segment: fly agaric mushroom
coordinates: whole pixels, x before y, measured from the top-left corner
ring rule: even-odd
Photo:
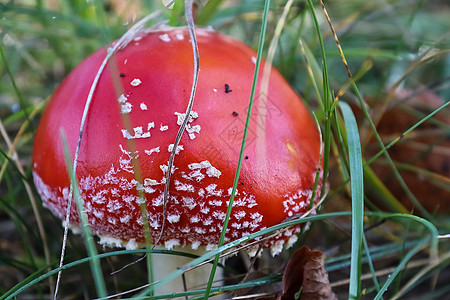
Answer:
[[[91,230],[100,237],[100,243],[126,247],[132,249],[145,242],[138,190],[144,193],[152,239],[168,248],[190,245],[193,249],[203,246],[210,250],[217,246],[224,221],[236,170],[257,54],[243,43],[210,30],[196,29],[200,59],[200,71],[193,109],[188,117],[188,124],[177,149],[166,209],[164,214],[164,188],[168,162],[177,132],[184,118],[191,89],[194,64],[188,28],[164,28],[140,33],[123,48],[115,53],[100,77],[87,117],[78,160],[77,178]],[[230,241],[279,223],[289,217],[306,212],[311,201],[316,171],[319,162],[321,141],[318,130],[304,104],[275,69],[271,71],[267,95],[259,95],[259,86],[252,113],[245,155],[225,241]],[[102,48],[80,63],[61,84],[55,92],[42,116],[36,135],[33,156],[33,172],[35,184],[45,206],[60,218],[64,218],[67,208],[70,184],[59,133],[61,128],[65,131],[69,148],[73,154],[77,143],[82,115],[91,85],[106,54]],[[292,244],[300,230],[298,226],[286,230],[263,242],[263,247],[270,247],[273,254],[279,253],[285,243]],[[74,228],[80,225],[74,201],[69,222]]]

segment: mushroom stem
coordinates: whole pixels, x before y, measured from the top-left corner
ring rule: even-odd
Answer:
[[[160,286],[155,289],[155,294],[158,295],[170,294],[190,290],[201,289],[205,287],[208,281],[212,267],[212,264],[205,264],[197,268],[185,272],[183,277],[179,277],[173,280],[166,285]],[[153,270],[155,283],[156,282],[163,279],[167,275],[188,263],[192,260],[192,258],[183,256],[167,254],[155,254],[153,261]],[[188,247],[181,249],[175,249],[175,250],[189,254],[202,255],[206,253],[205,247],[199,247],[196,251]],[[219,267],[215,274],[214,281],[221,280],[223,279],[223,271]],[[156,246],[155,249],[162,249],[166,250],[166,248]]]

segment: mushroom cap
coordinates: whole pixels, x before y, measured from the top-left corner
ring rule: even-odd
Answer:
[[[91,230],[105,242],[133,248],[145,241],[138,189],[144,192],[153,243],[160,236],[159,243],[168,247],[190,245],[194,248],[203,245],[211,248],[218,244],[233,184],[244,129],[257,53],[241,42],[210,30],[196,29],[200,59],[199,79],[193,107],[188,124],[177,149],[171,181],[164,228],[162,234],[164,186],[169,157],[191,93],[194,66],[192,48],[188,28],[163,28],[139,34],[122,49],[116,52],[101,75],[87,116],[78,161],[77,178]],[[313,189],[316,170],[319,162],[321,141],[317,127],[301,100],[276,70],[272,68],[267,93],[260,93],[261,72],[254,102],[241,172],[225,240],[230,241],[279,223],[287,218],[307,211]],[[69,195],[70,183],[59,129],[64,129],[70,151],[74,154],[79,134],[81,119],[90,88],[108,49],[104,48],[97,51],[80,63],[57,88],[44,111],[36,134],[33,155],[33,172],[35,184],[45,206],[61,219],[65,217]],[[263,244],[278,253],[285,242],[295,242],[298,226],[280,233]],[[80,226],[74,200],[70,216],[70,226]]]

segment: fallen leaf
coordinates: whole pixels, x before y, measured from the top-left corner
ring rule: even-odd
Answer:
[[[303,246],[294,253],[288,262],[284,272],[282,283],[282,293],[281,300],[290,300],[294,299],[301,288],[301,293],[299,299],[304,300],[314,300],[337,299],[337,297],[332,291],[327,272],[324,267],[324,261],[322,251],[311,251],[307,246]]]

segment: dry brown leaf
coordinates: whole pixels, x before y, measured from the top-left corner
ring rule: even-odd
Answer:
[[[300,300],[314,300],[337,299],[337,297],[332,291],[327,272],[324,267],[324,263],[323,256],[321,251],[311,251],[307,246],[303,246],[294,253],[288,262],[284,273],[282,282],[283,288],[281,300],[288,300],[295,299],[295,294],[302,288],[300,296]]]

